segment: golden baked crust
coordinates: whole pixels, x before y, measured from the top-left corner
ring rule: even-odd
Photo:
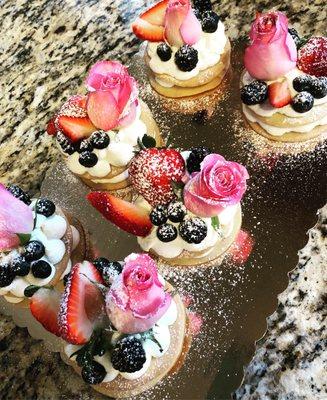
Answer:
[[[183,361],[188,351],[190,344],[190,334],[188,330],[188,322],[185,307],[179,295],[174,295],[174,301],[176,302],[178,314],[176,322],[169,328],[171,336],[171,342],[168,350],[161,358],[152,358],[150,366],[144,375],[138,379],[132,380],[128,380],[119,375],[113,381],[92,386],[97,391],[108,396],[115,398],[123,398],[135,396],[153,387],[169,373],[176,370],[181,366],[179,361]],[[73,367],[76,372],[80,374],[80,369],[75,361],[69,360],[63,350],[61,354],[64,361]],[[173,289],[171,285],[167,284],[167,289]]]

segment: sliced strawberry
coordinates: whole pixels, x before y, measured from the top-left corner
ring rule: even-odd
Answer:
[[[165,20],[165,16],[169,1],[170,0],[164,0],[157,3],[142,14],[141,13],[140,19],[144,20],[150,23],[151,24],[159,26],[164,26]]]
[[[131,203],[104,192],[92,192],[86,196],[87,198],[92,205],[94,207],[107,219],[123,230],[137,236],[146,236],[150,233],[152,226],[148,213],[143,209]]]
[[[44,288],[40,288],[30,299],[30,311],[37,321],[41,323],[46,330],[60,337],[60,330],[58,322],[58,315],[60,307],[60,300],[61,296],[59,292],[53,289]]]
[[[164,27],[152,24],[147,21],[140,18],[136,18],[138,19],[132,24],[132,28],[135,35],[139,38],[143,40],[147,40],[151,42],[159,42],[164,40]]]
[[[87,115],[86,106],[87,97],[85,96],[76,95],[71,97],[61,108],[55,119],[55,125],[58,130],[62,131],[62,133],[74,142],[81,140],[90,136],[96,129]]]
[[[55,117],[51,119],[50,119],[47,124],[47,133],[52,136],[55,136],[57,132],[57,128],[55,123],[55,119],[57,117]]]
[[[72,270],[62,298],[59,316],[59,322],[61,335],[67,342],[78,345],[86,343],[90,338],[94,329],[100,324],[105,313],[105,308],[104,297],[100,290],[95,283],[103,284],[103,280],[101,275],[92,263],[85,261],[75,265]]]
[[[275,82],[269,85],[268,88],[268,95],[270,103],[273,107],[278,108],[284,107],[290,103],[292,98],[291,93],[289,89],[287,80],[285,80],[281,82]]]

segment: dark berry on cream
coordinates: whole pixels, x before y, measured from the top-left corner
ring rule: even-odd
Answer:
[[[79,163],[83,166],[87,168],[89,168],[93,167],[97,164],[98,160],[98,158],[96,154],[88,151],[84,151],[86,152],[82,152],[79,157]]]
[[[203,12],[202,17],[202,30],[207,33],[213,33],[217,30],[220,17],[219,19],[219,17],[214,11],[210,10],[208,11]]]
[[[207,227],[205,223],[201,218],[195,217],[193,218],[188,218],[186,219],[180,224],[179,229],[180,236],[188,243],[193,244],[198,244],[202,242],[205,238],[207,235]]]
[[[90,139],[89,139],[94,148],[99,149],[103,149],[108,147],[110,143],[110,139],[108,135],[105,131],[96,131],[91,135]]]
[[[249,84],[244,86],[241,90],[241,99],[244,104],[249,105],[261,104],[262,103],[268,98],[268,88],[267,84],[263,81],[262,81],[257,80],[253,81]]]
[[[30,270],[30,263],[26,261],[25,257],[21,256],[23,255],[19,255],[13,259],[11,263],[11,267],[14,274],[18,276],[27,276]]]
[[[59,131],[56,136],[56,138],[63,152],[68,155],[72,155],[76,150],[76,148],[72,141],[66,137],[63,133]]]
[[[177,237],[177,230],[175,226],[171,224],[167,223],[158,227],[157,232],[157,236],[160,241],[165,242],[170,242],[176,239]]]
[[[168,216],[169,220],[175,223],[182,222],[185,216],[187,211],[186,208],[182,202],[171,202],[168,206]]]
[[[157,54],[161,60],[161,61],[165,62],[170,60],[172,55],[172,50],[170,46],[166,43],[160,43],[157,47]]]
[[[37,202],[35,207],[35,211],[39,214],[43,215],[48,218],[54,214],[56,210],[56,206],[55,205],[51,200],[44,198],[40,198]]]
[[[190,174],[194,172],[196,172],[200,171],[200,166],[202,162],[206,156],[212,153],[210,149],[206,147],[201,146],[199,147],[195,147],[191,148],[191,152],[188,157],[186,163],[187,169]]]
[[[177,66],[181,71],[188,72],[193,70],[197,66],[198,62],[198,51],[194,48],[189,45],[184,45],[176,52],[175,57],[175,62]]]
[[[306,91],[310,91],[310,89],[313,79],[310,75],[304,75],[294,78],[293,83],[293,88],[298,92]]]
[[[38,260],[45,255],[45,248],[44,246],[41,242],[34,240],[27,243],[24,248],[25,250],[24,255],[25,259],[29,262],[33,261]]]
[[[81,375],[84,381],[89,384],[94,385],[101,383],[104,379],[106,375],[106,371],[104,367],[99,363],[93,360],[90,361],[83,366],[81,371]]]
[[[163,224],[166,223],[168,217],[167,214],[167,209],[166,205],[159,205],[154,208],[153,209],[150,214],[150,219],[154,226],[159,226]]]
[[[44,260],[39,260],[35,262],[33,262],[31,267],[32,273],[35,278],[45,279],[49,277],[51,275],[52,269],[51,265],[47,262]]]
[[[78,148],[78,152],[81,153],[85,151],[92,152],[93,148],[93,146],[91,142],[87,139],[83,139],[79,144]]]
[[[16,185],[9,185],[7,188],[8,191],[15,197],[23,202],[27,205],[29,205],[31,204],[31,200],[28,194],[24,192],[21,188]]]
[[[119,371],[122,372],[132,373],[141,370],[146,360],[146,356],[145,351],[142,345],[141,341],[134,337],[130,337],[128,336],[118,341],[115,346],[111,354],[111,361],[114,368]]]
[[[5,287],[11,284],[13,281],[15,277],[15,275],[9,264],[3,264],[1,265],[0,266],[0,287]]]
[[[294,110],[299,113],[304,113],[308,111],[313,108],[314,103],[314,99],[312,95],[308,92],[303,91],[297,94],[292,100],[291,105]]]
[[[313,79],[310,86],[308,91],[311,93],[314,98],[319,99],[324,97],[327,96],[327,77],[322,77],[314,79]]]

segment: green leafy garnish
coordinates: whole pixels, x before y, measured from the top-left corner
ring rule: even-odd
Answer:
[[[18,237],[20,241],[20,245],[24,246],[26,244],[30,241],[31,235],[32,234],[17,234]]]
[[[219,231],[220,225],[219,219],[218,216],[215,216],[211,218],[211,224],[213,228],[217,231]]]
[[[32,285],[30,285],[26,287],[24,291],[24,296],[27,297],[32,297],[40,288],[40,286]]]
[[[138,144],[141,149],[147,149],[156,147],[156,141],[153,137],[146,134],[144,135],[143,136],[141,141],[139,137],[138,140]]]

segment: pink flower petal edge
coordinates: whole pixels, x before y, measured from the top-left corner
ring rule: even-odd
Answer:
[[[190,6],[188,13],[185,18],[180,28],[180,33],[184,43],[189,45],[193,45],[199,41],[201,37],[202,31],[201,23],[200,22],[195,15],[191,7]]]

